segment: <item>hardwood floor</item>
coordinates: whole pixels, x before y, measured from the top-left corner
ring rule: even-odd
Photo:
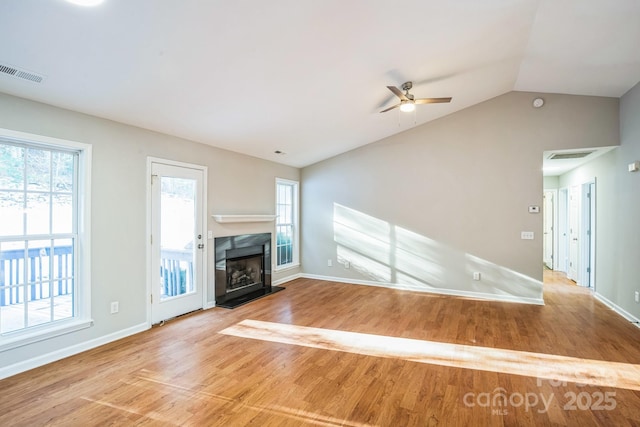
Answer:
[[[491,302],[305,279],[286,283],[287,290],[230,311],[218,308],[185,316],[151,330],[22,374],[0,381],[0,426],[77,425],[104,425],[291,426],[308,425],[331,426],[524,426],[565,425],[640,426],[640,330],[595,300],[590,293],[552,272],[545,272],[545,306]]]

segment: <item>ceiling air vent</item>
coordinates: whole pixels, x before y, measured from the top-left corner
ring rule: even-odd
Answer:
[[[37,83],[41,83],[44,77],[41,75],[11,66],[0,63],[0,73],[3,74],[8,75],[25,80],[31,81]]]
[[[585,152],[581,152],[563,153],[556,153],[552,154],[549,158],[551,160],[557,160],[576,159],[583,158],[593,153],[593,151],[589,151]]]

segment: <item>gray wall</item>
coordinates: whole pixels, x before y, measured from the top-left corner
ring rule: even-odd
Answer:
[[[638,261],[640,256],[640,172],[628,173],[628,164],[640,160],[640,83],[620,99],[620,147],[602,156],[591,162],[560,177],[559,182],[560,188],[583,183],[596,177],[596,248],[595,271],[596,277],[595,290],[599,295],[636,318],[640,318],[640,304],[634,302],[634,291],[640,291],[640,265]]]
[[[302,169],[302,254],[304,272],[308,274],[377,283],[389,282],[437,292],[488,295],[527,300],[541,298],[542,260],[542,216],[528,213],[528,205],[542,205],[542,157],[545,150],[619,145],[619,99],[545,94],[545,108],[533,109],[530,102],[539,94],[512,92],[454,114]],[[535,240],[520,240],[520,231],[535,231]],[[471,280],[473,271],[482,272],[482,281]],[[349,261],[349,269],[336,261]],[[333,267],[327,267],[327,259],[333,260]]]
[[[635,303],[633,297],[634,291],[640,291],[640,223],[640,172],[629,173],[627,167],[629,163],[640,160],[640,83],[622,97],[620,110],[621,146],[617,151],[616,166],[618,204],[615,220],[617,227],[618,249],[616,259],[614,264],[617,268],[617,277],[613,280],[598,282],[598,292],[637,318],[640,318],[640,304]]]
[[[17,362],[91,341],[146,323],[147,292],[146,237],[146,181],[147,156],[151,156],[208,166],[208,228],[217,236],[259,232],[274,232],[273,223],[241,224],[218,224],[211,218],[211,214],[273,214],[275,210],[275,177],[299,180],[300,173],[297,169],[130,126],[77,113],[7,95],[0,94],[0,127],[19,131],[88,143],[93,145],[92,186],[92,313],[94,327],[46,341],[4,352],[0,356],[0,369]],[[208,252],[208,286],[213,287],[213,249]],[[120,301],[120,312],[116,315],[109,314],[109,301]],[[286,272],[287,276],[300,272],[294,269]],[[275,274],[274,281],[282,276]]]

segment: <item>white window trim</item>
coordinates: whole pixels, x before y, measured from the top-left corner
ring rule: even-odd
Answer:
[[[284,184],[293,185],[294,189],[293,193],[293,227],[292,262],[290,263],[278,266],[277,263],[277,227],[278,223],[277,216],[274,224],[274,233],[272,247],[274,248],[272,258],[273,256],[274,271],[277,272],[299,267],[300,266],[299,257],[299,182],[282,178],[276,178],[275,185],[275,195],[276,215],[277,215],[278,193],[277,194],[279,184]]]
[[[54,149],[58,148],[75,150],[79,151],[77,196],[78,202],[78,231],[76,255],[77,265],[76,283],[77,314],[72,319],[56,321],[34,328],[13,332],[0,336],[0,352],[10,349],[49,339],[53,337],[69,333],[92,326],[91,307],[91,186],[92,146],[89,144],[12,130],[0,128],[0,138],[18,143],[28,143],[46,146]]]

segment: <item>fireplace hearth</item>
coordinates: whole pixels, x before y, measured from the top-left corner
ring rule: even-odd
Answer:
[[[271,233],[266,233],[232,236],[215,238],[215,284],[216,306],[227,308],[233,308],[251,301],[284,289],[280,287],[271,286]]]

